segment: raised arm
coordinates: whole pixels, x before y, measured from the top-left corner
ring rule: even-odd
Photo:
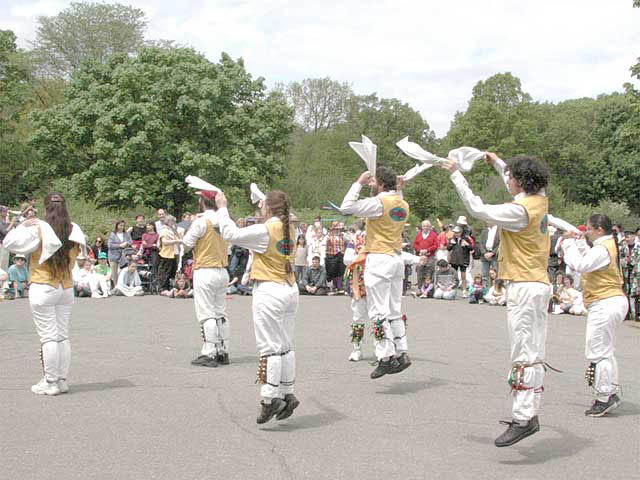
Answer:
[[[37,225],[29,220],[28,220],[17,227],[9,231],[4,239],[3,244],[4,248],[16,254],[26,255],[37,250],[41,243]]]
[[[494,153],[490,152],[486,152],[485,157],[485,162],[489,165],[493,167],[496,172],[502,179],[506,189],[509,191],[508,182],[508,177],[505,173],[506,167],[506,163]]]
[[[216,204],[218,208],[217,214],[220,231],[223,239],[235,245],[249,249],[259,253],[266,253],[269,243],[269,236],[267,228],[264,224],[257,224],[242,228],[238,228],[234,221],[230,218],[227,207],[227,200],[223,193],[219,192],[216,196]]]
[[[571,269],[580,273],[589,273],[607,267],[611,261],[607,248],[602,245],[597,245],[589,249],[588,246],[582,245],[582,251],[578,245],[575,236],[567,236],[562,243],[562,248],[564,252],[564,261]]]
[[[364,172],[352,186],[345,196],[339,210],[346,214],[352,214],[361,217],[379,217],[383,215],[384,211],[382,203],[378,198],[374,197],[359,199],[360,192],[363,186],[370,182],[372,178],[370,172]]]

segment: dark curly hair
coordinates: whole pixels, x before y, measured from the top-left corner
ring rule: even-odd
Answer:
[[[384,191],[395,190],[397,182],[397,177],[393,171],[387,167],[382,166],[376,168],[376,180],[380,188],[380,190]]]
[[[530,194],[536,194],[542,189],[547,187],[549,178],[549,172],[547,167],[537,159],[533,157],[523,155],[519,155],[512,158],[507,161],[507,169],[512,177],[519,182],[525,193]]]

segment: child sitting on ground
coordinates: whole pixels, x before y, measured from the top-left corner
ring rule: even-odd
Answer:
[[[28,296],[29,280],[29,272],[26,266],[26,258],[22,255],[19,254],[14,257],[14,263],[8,268],[8,282],[7,297],[8,299]]]
[[[192,298],[194,294],[187,276],[183,273],[177,275],[173,289],[161,293],[171,298]]]
[[[498,305],[502,306],[506,305],[506,290],[504,286],[504,280],[496,279],[486,295],[484,296],[485,301],[491,305]]]
[[[582,293],[573,287],[573,277],[570,275],[565,275],[563,280],[564,284],[559,296],[559,301],[557,305],[555,305],[552,313],[556,315],[564,313],[567,313],[575,315],[582,315],[587,313],[583,303],[583,297]]]
[[[476,274],[473,279],[473,284],[469,286],[468,293],[469,291],[469,303],[476,304],[480,303],[484,303],[484,299],[485,291],[484,286],[482,280],[482,275]]]
[[[437,270],[435,274],[434,285],[435,283],[435,290],[433,298],[438,299],[455,300],[456,296],[456,290],[458,283],[457,272],[449,266],[449,264],[446,260],[442,259],[437,262]]]
[[[432,279],[430,275],[426,275],[424,279],[423,284],[420,288],[420,294],[418,298],[433,298],[434,294],[434,285]],[[414,292],[411,292],[412,296],[416,297],[418,295]]]

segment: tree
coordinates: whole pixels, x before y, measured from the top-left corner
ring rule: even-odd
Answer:
[[[131,54],[137,51],[143,44],[146,25],[145,15],[142,10],[121,4],[87,3],[72,3],[69,7],[55,16],[41,16],[37,18],[38,23],[35,42],[33,43],[34,51],[38,56],[43,71],[54,76],[70,77],[74,70],[89,62],[104,63],[110,56],[118,53]]]
[[[291,82],[286,89],[286,95],[295,111],[296,121],[306,131],[314,132],[322,129],[327,130],[344,121],[346,116],[349,101],[353,94],[349,84],[335,81],[328,78],[306,79],[301,82]]]
[[[105,64],[93,64],[77,71],[68,90],[65,102],[48,110],[31,114],[36,128],[32,141],[43,159],[32,171],[45,179],[72,175],[78,192],[87,198],[95,199],[101,205],[119,207],[138,205],[172,208],[179,213],[193,198],[193,191],[186,187],[184,180],[187,175],[197,175],[222,188],[246,189],[251,181],[265,180],[269,183],[283,172],[282,156],[293,127],[291,110],[282,96],[276,93],[266,96],[263,78],[253,79],[246,71],[242,60],[234,61],[224,53],[217,65],[189,48],[151,48],[143,47],[135,58],[120,54],[110,57]]]

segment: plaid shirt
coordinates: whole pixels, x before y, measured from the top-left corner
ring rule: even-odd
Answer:
[[[329,256],[338,255],[336,254],[343,253],[346,249],[346,242],[342,234],[331,234],[327,236],[326,247],[326,255]]]

